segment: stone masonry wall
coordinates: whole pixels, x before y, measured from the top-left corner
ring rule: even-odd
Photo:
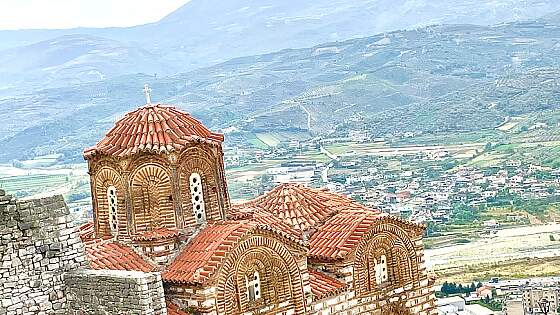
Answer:
[[[66,314],[66,300],[65,287],[63,281],[63,273],[68,271],[87,266],[83,246],[62,196],[58,196],[28,201],[16,201],[0,189],[0,315],[23,314]]]
[[[69,314],[80,314],[103,315],[107,314],[162,315],[167,315],[163,286],[160,274],[156,273],[145,273],[132,271],[108,270],[79,270],[65,274],[65,282],[67,286],[67,295]]]

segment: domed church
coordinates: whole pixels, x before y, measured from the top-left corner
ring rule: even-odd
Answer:
[[[173,106],[149,103],[125,115],[95,146],[83,151],[89,169],[93,207],[93,221],[79,228],[90,266],[96,269],[130,270],[161,273],[169,314],[409,314],[437,314],[424,263],[422,238],[424,227],[364,206],[346,197],[329,191],[296,184],[282,184],[261,196],[242,204],[231,205],[224,168],[222,144],[225,136],[209,130],[197,119]]]

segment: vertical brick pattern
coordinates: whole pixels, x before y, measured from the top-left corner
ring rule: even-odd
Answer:
[[[74,270],[87,265],[83,247],[76,228],[72,222],[62,196],[58,196],[30,201],[17,201],[6,195],[4,191],[0,190],[0,315],[25,314],[66,314],[66,291],[62,274],[66,271]]]
[[[179,171],[179,183],[181,194],[182,207],[184,215],[184,220],[185,226],[196,226],[195,218],[191,200],[190,185],[189,179],[192,173],[198,173],[202,179],[203,194],[206,211],[206,217],[208,221],[216,221],[224,219],[222,216],[223,211],[219,196],[219,191],[222,191],[224,183],[219,181],[220,177],[217,173],[220,160],[212,156],[211,147],[207,145],[200,145],[195,147],[191,147],[182,152],[180,160]]]
[[[116,314],[147,315],[166,315],[167,311],[161,277],[158,273],[145,273],[133,271],[99,270],[82,270],[66,273],[64,276],[67,287],[68,314],[89,314],[93,315]]]
[[[198,173],[201,177],[207,222],[224,220],[230,207],[230,201],[228,195],[223,163],[223,153],[220,146],[203,143],[189,143],[180,152],[156,154],[140,152],[133,156],[122,157],[97,155],[88,158],[89,172],[92,185],[92,199],[97,236],[110,236],[106,190],[111,185],[117,187],[118,201],[119,239],[129,239],[131,236],[160,228],[198,228],[192,207],[189,179],[192,173]]]
[[[172,198],[172,190],[169,170],[155,162],[140,166],[132,175],[131,190],[132,188],[133,220],[136,228],[136,232],[144,232],[162,228],[175,228],[176,224],[175,211]]]
[[[119,235],[127,235],[127,222],[126,203],[124,183],[121,177],[115,169],[105,166],[96,174],[94,195],[96,196],[96,206],[98,218],[98,236],[111,236],[111,230],[109,224],[109,206],[107,196],[107,191],[108,187],[113,186],[116,188],[117,194],[117,209],[118,231]]]

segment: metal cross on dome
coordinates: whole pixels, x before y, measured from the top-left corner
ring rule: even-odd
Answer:
[[[147,104],[151,104],[151,94],[150,94],[152,90],[151,89],[148,84],[145,84],[144,87],[144,93],[146,97],[146,102]]]

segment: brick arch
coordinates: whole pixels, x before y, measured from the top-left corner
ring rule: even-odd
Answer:
[[[279,284],[279,279],[283,279],[286,275],[287,271],[283,262],[277,258],[272,261],[271,266],[269,270],[270,276],[273,282],[272,288],[274,289],[274,296],[273,302],[279,303],[290,298],[293,293],[291,287]]]
[[[252,249],[242,255],[236,265],[236,271],[232,274],[236,275],[234,279],[237,284],[240,307],[249,305],[244,289],[246,287],[245,282],[245,276],[252,277],[253,272],[256,271],[260,274],[261,280],[261,293],[262,297],[260,301],[260,305],[271,304],[270,293],[270,279],[266,273],[269,266],[269,259],[270,253],[265,248],[264,250],[258,249]],[[249,308],[245,307],[246,311]]]
[[[176,223],[175,213],[173,205],[171,177],[169,171],[161,165],[154,163],[147,163],[137,167],[130,177],[131,196],[134,227],[136,232],[140,233],[161,228],[176,228]]]
[[[179,187],[181,199],[181,205],[184,215],[185,226],[194,226],[196,222],[191,199],[190,188],[190,177],[192,173],[197,173],[201,176],[204,200],[206,211],[206,217],[208,221],[214,221],[224,219],[223,216],[222,206],[218,190],[222,190],[218,173],[219,171],[217,162],[215,158],[205,150],[197,147],[192,147],[183,151],[179,160],[181,162],[178,169],[179,177]]]
[[[103,156],[91,161],[90,162],[90,173],[94,176],[102,169],[107,167],[115,171],[119,174],[123,173],[123,168],[119,165],[118,161],[111,157]]]
[[[240,312],[240,303],[239,298],[237,294],[223,294],[222,297],[224,311],[223,314],[236,314]],[[234,279],[235,278],[233,274],[229,274],[227,278],[224,283],[224,292],[238,292],[237,283]]]
[[[163,168],[168,170],[170,169],[170,165],[169,161],[162,156],[158,155],[150,154],[141,154],[134,158],[127,160],[128,162],[126,165],[126,171],[130,171],[132,176],[142,167],[147,164],[157,165]]]
[[[107,197],[107,191],[110,186],[114,186],[117,191],[117,209],[118,231],[118,235],[124,235],[127,233],[126,198],[124,181],[117,170],[108,166],[104,166],[97,170],[94,177],[94,192],[93,199],[96,210],[96,226],[99,236],[111,236],[111,230],[109,224],[109,205]]]
[[[249,310],[247,302],[247,298],[244,292],[245,285],[240,286],[237,275],[245,270],[249,266],[243,265],[259,256],[260,261],[266,261],[265,265],[270,266],[271,270],[267,270],[267,277],[272,277],[274,272],[279,270],[285,270],[283,276],[288,278],[282,279],[276,279],[277,283],[267,283],[268,288],[274,287],[278,292],[284,292],[284,296],[289,296],[290,304],[295,308],[295,314],[305,314],[305,300],[302,276],[296,260],[287,248],[278,240],[268,236],[259,234],[254,234],[249,236],[235,247],[227,257],[220,270],[217,285],[217,302],[218,314],[228,315],[233,314],[239,314]],[[239,301],[239,306],[235,312],[231,312],[231,308],[226,304],[227,296],[235,295]],[[236,286],[227,285],[229,275],[235,275],[234,279]],[[237,290],[232,291],[233,287]]]
[[[414,261],[409,257],[409,253],[407,249],[401,244],[395,244],[393,248],[394,261],[395,265],[394,269],[395,275],[394,275],[398,282],[405,286],[410,284],[414,285],[415,281],[418,286],[419,284],[419,275],[414,273],[418,268],[414,265]]]
[[[405,231],[401,227],[389,222],[380,222],[373,227],[363,236],[355,250],[353,271],[354,277],[354,287],[358,295],[367,295],[380,289],[375,282],[375,278],[371,264],[373,259],[380,251],[384,251],[387,258],[387,263],[389,274],[389,286],[394,287],[403,287],[409,284],[419,287],[419,270],[418,266],[419,262],[415,248],[412,242]]]
[[[258,271],[261,277],[261,305],[277,305],[281,302],[291,299],[292,295],[291,286],[284,280],[290,278],[285,262],[281,260],[277,254],[268,249],[254,248],[243,254],[237,264],[237,271],[233,274],[237,275],[237,288],[245,288],[245,276],[251,276],[254,271]],[[242,289],[236,292],[239,292],[240,305],[248,305],[247,297]]]

